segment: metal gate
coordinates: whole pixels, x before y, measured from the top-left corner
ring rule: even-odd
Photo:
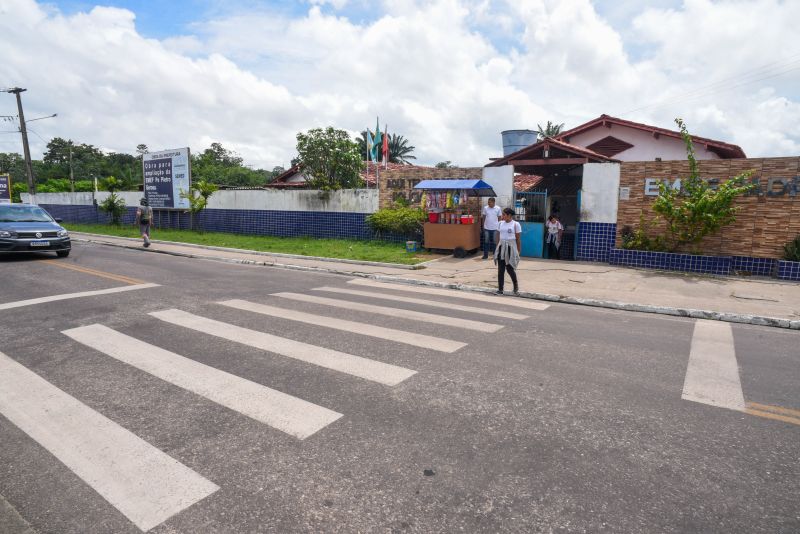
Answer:
[[[520,256],[542,258],[544,246],[544,235],[547,207],[547,190],[542,191],[517,192],[515,196],[515,210],[517,219],[522,227],[521,242],[522,249],[520,252]]]

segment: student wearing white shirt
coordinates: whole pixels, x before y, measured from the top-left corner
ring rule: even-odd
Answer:
[[[483,207],[481,216],[482,222],[482,226],[484,233],[484,248],[483,259],[487,259],[490,250],[494,253],[495,243],[495,234],[498,228],[500,218],[502,213],[501,208],[495,205],[495,198],[492,197],[488,199],[488,205]]]
[[[514,220],[514,211],[510,208],[503,209],[502,221],[498,226],[498,230],[499,242],[495,250],[494,259],[498,266],[498,294],[503,294],[505,272],[507,271],[512,281],[514,294],[517,294],[519,290],[517,277],[515,271],[520,259],[519,252],[521,249],[521,226],[518,222]]]
[[[551,259],[560,259],[560,246],[564,228],[563,226],[555,215],[550,215],[546,224],[547,230],[547,239],[546,241],[548,249],[548,257]]]

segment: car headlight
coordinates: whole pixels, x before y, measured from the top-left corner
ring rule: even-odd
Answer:
[[[15,237],[15,233],[13,232],[2,230],[0,230],[0,238],[8,238]]]
[[[63,229],[58,232],[58,237],[67,237],[69,234],[67,230],[65,229]]]

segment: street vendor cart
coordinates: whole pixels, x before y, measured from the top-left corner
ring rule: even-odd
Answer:
[[[428,221],[424,223],[424,247],[428,249],[452,250],[455,257],[461,257],[480,248],[481,216],[481,197],[497,196],[491,186],[482,180],[445,180],[424,180],[417,184],[414,189],[423,191],[422,206],[428,216]]]

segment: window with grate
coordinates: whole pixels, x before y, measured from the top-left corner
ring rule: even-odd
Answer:
[[[632,144],[612,136],[608,136],[586,147],[590,150],[604,155],[610,157],[635,146]]]

